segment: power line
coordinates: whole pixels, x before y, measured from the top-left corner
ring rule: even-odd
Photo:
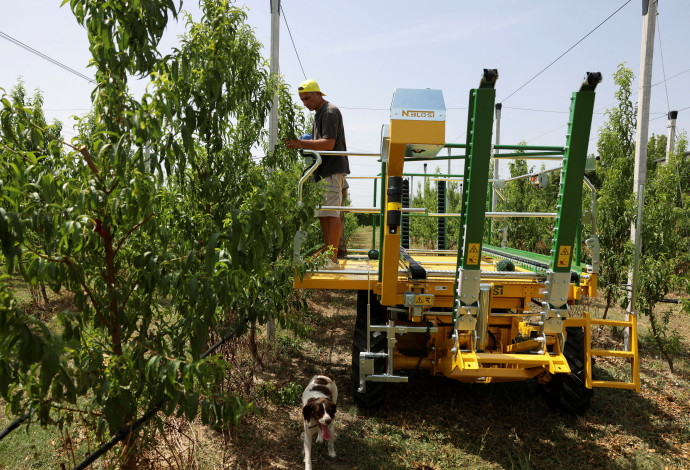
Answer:
[[[667,114],[663,113],[659,113],[663,115],[661,115],[653,119],[650,119],[650,122],[653,121],[663,118],[667,117]],[[690,109],[690,106],[677,110],[678,112]]]
[[[457,137],[450,141],[452,143],[456,142],[457,140],[463,137],[467,134],[467,131],[466,131],[461,134],[457,136]]]
[[[688,72],[690,72],[690,68],[687,69],[677,74],[667,78],[662,81],[656,83],[652,85],[652,87],[658,85],[662,83],[665,83],[670,80]]]
[[[539,72],[507,97],[499,102],[503,103],[535,79],[559,60],[578,45],[600,27],[616,14],[632,0],[627,0],[625,3],[610,15],[598,25],[568,49],[557,58]]]
[[[35,49],[27,45],[7,34],[1,31],[0,32],[0,37],[1,37],[18,46],[62,68],[67,71],[72,73],[79,77],[92,83],[92,84],[96,84],[95,80],[58,61]]]
[[[661,37],[659,18],[658,11],[656,20],[657,24],[657,29],[659,41],[659,47],[662,65],[662,70],[664,77],[664,84],[667,103],[667,111],[670,111],[670,104],[668,94],[668,88],[666,82],[666,77],[662,46]]]
[[[294,49],[299,63],[300,67],[302,70],[305,80],[307,80],[307,77],[301,62],[296,46],[289,27],[284,11],[282,7],[282,4],[280,4],[280,9],[287,29]]]
[[[378,108],[358,107],[352,107],[338,106],[339,109],[357,110],[378,111],[389,111],[389,108]]]
[[[568,111],[546,110],[540,109],[527,108],[515,107],[511,107],[505,106],[507,107],[503,107],[503,109],[510,109],[527,111],[531,111],[549,113],[554,113],[567,114],[570,112]]]

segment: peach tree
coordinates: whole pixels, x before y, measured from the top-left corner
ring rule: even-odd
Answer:
[[[168,19],[179,17],[181,4],[170,0],[142,0],[131,2],[65,0],[88,34],[96,83],[92,94],[93,112],[78,123],[79,135],[66,143],[55,129],[35,117],[31,106],[11,95],[3,95],[0,113],[0,153],[4,169],[0,190],[0,242],[9,273],[20,272],[29,283],[43,283],[56,292],[72,292],[76,309],[58,314],[59,328],[53,328],[22,310],[3,283],[0,311],[0,394],[15,416],[30,410],[42,425],[66,423],[79,413],[92,421],[100,434],[116,432],[134,420],[143,410],[161,404],[165,415],[176,413],[211,424],[236,423],[249,406],[238,397],[221,394],[219,386],[229,366],[219,357],[200,358],[212,332],[217,336],[232,322],[244,324],[273,317],[289,327],[289,311],[302,305],[292,291],[291,242],[295,229],[311,220],[317,195],[307,193],[307,204],[298,208],[295,198],[299,172],[296,155],[281,148],[268,152],[264,129],[274,93],[280,94],[280,136],[293,136],[304,122],[283,84],[273,79],[243,11],[226,1],[200,0],[203,17],[197,24],[187,17],[187,30],[178,47],[164,57],[157,50]],[[132,76],[151,80],[140,100],[130,93],[127,82]],[[132,466],[134,445],[129,444],[124,453],[125,466]],[[252,156],[263,148],[267,156],[261,160]]]

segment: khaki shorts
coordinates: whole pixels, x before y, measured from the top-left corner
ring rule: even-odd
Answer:
[[[342,193],[343,188],[346,183],[345,179],[346,175],[343,173],[338,173],[322,179],[327,183],[327,191],[325,195],[323,205],[328,206],[341,206],[343,202]],[[322,210],[317,210],[316,217],[340,217],[340,211]]]

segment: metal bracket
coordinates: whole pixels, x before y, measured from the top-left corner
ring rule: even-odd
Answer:
[[[302,246],[305,241],[307,237],[307,232],[302,230],[298,230],[295,234],[293,241],[293,264],[299,264],[301,257],[300,255]]]
[[[466,270],[461,267],[458,271],[458,284],[457,297],[463,305],[467,305],[472,304],[478,301],[481,281],[481,270]]]
[[[380,152],[381,156],[381,162],[387,163],[389,154],[390,132],[390,124],[383,124],[381,131],[381,148]]]
[[[474,350],[478,342],[478,337],[476,329],[477,325],[477,318],[479,311],[479,306],[467,306],[461,305],[459,301],[457,301],[457,314],[455,320],[453,335],[452,337],[454,345],[451,351],[454,355],[459,349],[459,331],[472,332],[472,343],[469,348],[470,350]]]
[[[571,276],[570,272],[557,273],[550,270],[546,274],[546,291],[544,297],[545,301],[553,308],[559,308],[567,304],[568,295],[570,287],[570,280]]]
[[[543,311],[542,312],[542,318],[540,330],[540,338],[542,342],[542,354],[546,354],[546,335],[554,335],[558,338],[560,349],[562,350],[565,340],[564,334],[565,328],[565,320],[568,316],[568,309],[566,303],[566,308],[562,309],[558,308],[556,309],[551,307],[548,302],[542,302]]]
[[[366,381],[368,376],[374,375],[375,370],[374,363],[375,359],[383,357],[388,357],[388,353],[382,353],[360,352],[360,356],[359,359],[360,363],[359,372],[359,382],[358,393],[366,393]]]
[[[458,309],[458,314],[456,318],[456,330],[463,331],[469,331],[476,330],[477,321],[477,317],[479,309],[479,306],[460,306]]]
[[[393,355],[396,342],[395,334],[416,333],[438,333],[438,327],[406,326],[396,326],[393,321],[389,321],[386,325],[369,325],[367,334],[371,334],[371,332],[384,332],[387,337],[387,344],[388,352],[384,353],[364,352],[360,352],[360,371],[358,393],[366,393],[366,381],[379,382],[407,382],[407,376],[401,376],[393,374]],[[375,374],[374,360],[378,358],[384,358],[388,359],[388,363],[387,372],[383,374]]]
[[[567,317],[568,311],[567,309],[552,309],[546,301],[541,304],[544,308],[542,315],[544,320],[541,331],[545,334],[551,335],[556,334],[563,333],[564,329],[564,321]]]
[[[599,274],[600,264],[600,248],[599,239],[597,235],[595,235],[591,238],[585,240],[585,246],[587,251],[590,255],[592,259],[592,264],[587,266],[589,272],[595,274]]]

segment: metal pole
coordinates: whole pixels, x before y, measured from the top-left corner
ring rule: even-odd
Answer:
[[[678,111],[670,111],[668,114],[669,123],[668,121],[668,129],[667,148],[666,157],[663,162],[664,164],[669,161],[674,151],[675,143],[675,138],[676,122]]]
[[[280,0],[270,0],[271,18],[271,37],[270,60],[270,71],[272,79],[276,81],[279,79],[279,43],[280,9]],[[278,131],[278,115],[279,99],[277,91],[273,98],[273,102],[269,118],[269,151],[273,151],[277,143]]]
[[[642,46],[640,64],[639,87],[635,155],[634,182],[633,192],[637,194],[639,203],[637,224],[631,224],[631,239],[635,247],[641,246],[641,229],[644,199],[642,193],[646,184],[646,175],[648,140],[648,132],[650,105],[652,71],[657,4],[658,0],[642,0],[643,11]],[[633,268],[629,271],[628,283],[631,287],[628,309],[625,320],[630,321],[630,314],[636,314],[635,293],[637,286],[637,266],[639,250],[636,247]],[[624,335],[625,349],[631,351],[631,328],[626,328]]]
[[[280,9],[280,0],[270,0],[271,20],[271,46],[270,69],[271,76],[277,85],[279,77],[279,43]],[[279,101],[277,89],[273,101],[269,118],[269,152],[274,151],[278,138],[278,113]],[[266,324],[266,334],[269,342],[275,341],[275,320],[271,317]]]
[[[638,194],[638,205],[636,225],[637,231],[641,231],[642,225],[642,220],[644,201],[644,186],[641,186],[640,191]],[[641,247],[641,237],[638,237],[635,241],[634,249],[633,272],[635,273],[634,282],[636,283],[637,279],[636,275],[639,262],[639,258]],[[636,299],[637,295],[636,290],[636,284],[632,284],[630,294],[630,305],[626,314],[626,321],[629,320],[629,314],[632,313],[637,314],[636,309]],[[626,348],[629,348],[627,341],[631,340],[628,335],[628,330],[626,327]]]
[[[493,180],[490,184],[491,197],[489,211],[493,211],[496,210],[498,203],[498,195],[495,191],[493,181],[498,181],[500,174],[500,160],[494,159],[493,161],[494,165],[493,170]],[[495,116],[496,120],[495,127],[495,146],[500,145],[500,129],[501,117],[502,103],[497,103],[495,106]],[[491,245],[491,238],[492,222],[490,219],[487,223],[488,229],[487,242]],[[494,155],[500,153],[498,149],[494,148]]]
[[[447,172],[448,175],[451,175],[451,160],[449,159],[448,158],[447,163],[448,167]],[[449,147],[448,152],[448,156],[451,156],[451,150]]]

